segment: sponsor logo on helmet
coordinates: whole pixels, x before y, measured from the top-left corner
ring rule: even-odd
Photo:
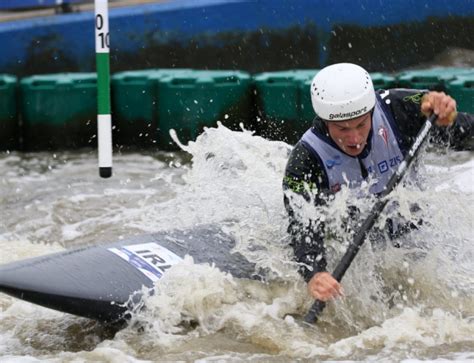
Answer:
[[[329,120],[345,119],[349,119],[354,118],[363,114],[367,113],[367,106],[366,106],[362,108],[361,109],[346,113],[329,114]]]

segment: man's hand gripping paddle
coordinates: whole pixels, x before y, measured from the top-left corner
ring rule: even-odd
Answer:
[[[433,113],[425,122],[418,134],[414,142],[402,162],[398,167],[396,171],[389,180],[384,190],[380,195],[358,232],[354,235],[353,239],[344,255],[339,263],[336,267],[332,275],[339,283],[364,242],[367,235],[385,206],[388,202],[388,198],[384,198],[399,184],[407,170],[419,152],[420,147],[427,138],[430,130],[436,120],[437,116]],[[325,301],[316,300],[304,318],[305,322],[310,323],[315,323],[319,315],[325,307]]]

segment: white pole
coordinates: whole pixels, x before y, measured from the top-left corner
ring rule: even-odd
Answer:
[[[108,0],[95,0],[95,34],[96,56],[97,83],[98,105],[98,114],[97,118],[98,130],[98,145],[99,175],[103,178],[107,178],[112,176],[112,133],[110,103],[110,68],[109,45]]]

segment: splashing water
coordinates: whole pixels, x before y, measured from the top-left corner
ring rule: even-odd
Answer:
[[[172,267],[167,275],[156,283],[156,294],[146,300],[146,309],[135,313],[130,324],[116,333],[94,322],[45,309],[0,295],[0,357],[13,362],[40,361],[62,362],[77,361],[114,361],[133,362],[171,360],[199,360],[264,361],[272,359],[363,360],[392,361],[442,358],[464,362],[474,358],[473,250],[472,219],[474,204],[473,174],[474,166],[471,153],[424,154],[420,172],[426,180],[422,190],[408,185],[393,192],[398,214],[408,220],[424,219],[419,229],[400,238],[401,249],[388,243],[366,243],[343,279],[346,297],[329,304],[316,327],[303,326],[299,321],[312,302],[292,260],[286,233],[287,221],[282,199],[281,180],[291,146],[284,143],[265,140],[248,131],[236,132],[221,126],[208,129],[194,142],[181,147],[193,160],[182,154],[116,155],[113,178],[101,181],[97,176],[95,155],[86,153],[0,155],[0,198],[3,207],[0,213],[0,242],[2,263],[82,245],[118,240],[124,236],[209,223],[223,225],[237,240],[237,250],[268,271],[268,282],[238,280],[210,265],[196,265],[190,257]],[[348,204],[355,204],[364,212],[371,206],[342,189],[329,209],[307,212],[324,217],[341,234]],[[338,241],[333,241],[330,263],[334,267],[344,250]],[[415,217],[409,209],[415,201],[421,210]],[[378,226],[382,227],[391,211],[380,218]]]

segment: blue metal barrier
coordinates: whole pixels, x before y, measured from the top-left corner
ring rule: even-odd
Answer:
[[[361,64],[371,71],[391,71],[428,61],[448,47],[473,49],[474,2],[462,0],[396,0],[390,1],[368,0],[176,0],[144,5],[110,8],[111,67],[113,71],[153,68],[176,68],[239,69],[254,73],[295,68],[320,68],[328,63],[345,60]],[[0,43],[2,47],[0,58],[0,72],[21,75],[74,71],[89,72],[95,68],[94,35],[94,13],[89,11],[14,21],[0,23]]]
[[[92,1],[78,0],[0,0],[0,11],[9,10],[18,10],[36,8],[42,8],[55,7],[63,5],[72,4],[87,3]]]

